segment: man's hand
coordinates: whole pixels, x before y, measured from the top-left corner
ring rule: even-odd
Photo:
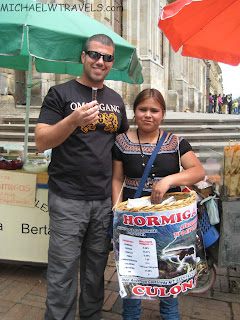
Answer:
[[[79,108],[75,110],[74,111],[69,117],[70,117],[72,122],[76,127],[81,126],[86,126],[95,122],[100,118],[98,116],[99,112],[99,108],[97,104],[97,100],[90,102]]]
[[[36,145],[39,151],[42,152],[45,150],[53,148],[59,145],[65,141],[73,132],[77,127],[82,126],[86,126],[95,122],[98,120],[99,108],[96,101],[93,101],[75,110],[68,116],[54,125],[50,125],[42,123],[38,123],[35,130],[35,139]]]

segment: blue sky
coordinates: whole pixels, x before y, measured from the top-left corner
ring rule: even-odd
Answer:
[[[229,94],[232,93],[234,99],[240,96],[240,65],[238,66],[231,66],[226,64],[220,63],[219,64],[222,70],[223,82],[224,92],[225,94]]]

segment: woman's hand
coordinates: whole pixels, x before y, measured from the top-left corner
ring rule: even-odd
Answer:
[[[184,169],[183,171],[167,176],[162,179],[154,186],[150,199],[154,203],[160,203],[164,195],[171,187],[176,186],[186,186],[194,184],[205,178],[205,173],[203,168],[200,162],[196,156],[193,151],[186,152],[181,158],[181,163]]]
[[[169,179],[170,176],[168,176],[162,179],[158,182],[157,182],[153,188],[150,199],[152,203],[157,204],[161,202],[164,195],[170,188],[171,186]]]

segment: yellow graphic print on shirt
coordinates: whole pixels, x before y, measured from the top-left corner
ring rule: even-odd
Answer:
[[[96,125],[98,124],[105,125],[104,130],[105,131],[109,131],[112,133],[117,131],[118,123],[117,116],[113,113],[107,114],[109,113],[100,113],[99,115],[99,119],[95,122],[92,124],[82,127],[81,126],[81,130],[85,133],[86,133],[90,130],[96,130]]]

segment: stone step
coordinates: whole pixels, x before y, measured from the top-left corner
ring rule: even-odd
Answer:
[[[211,127],[204,125],[191,126],[185,125],[180,126],[174,125],[175,126],[168,125],[164,125],[160,128],[166,131],[183,136],[184,135],[193,136],[191,137],[202,135],[204,140],[209,134],[212,137],[216,137],[219,135],[226,135],[226,138],[233,136],[234,138],[238,138],[238,135],[240,135],[240,125],[238,126],[232,125],[228,126],[226,125],[222,126],[216,125]],[[6,131],[5,132],[9,131],[14,132],[25,132],[25,123],[20,124],[18,123],[4,123],[0,125],[0,132]],[[36,124],[31,122],[29,125],[29,132],[34,132]],[[131,129],[135,128],[131,125]],[[206,136],[204,139],[204,135]]]
[[[226,132],[239,131],[240,133],[240,124],[228,124],[230,125],[223,124],[225,125],[219,124],[201,124],[189,125],[175,124],[173,125],[168,123],[164,125],[161,125],[161,129],[174,133],[179,132],[204,132],[208,133],[217,132]]]
[[[25,124],[25,116],[2,116],[0,119],[0,123],[5,124]],[[29,118],[29,124],[36,124],[38,119],[38,115],[33,116],[32,114]]]
[[[173,113],[175,112],[166,114],[165,123],[160,126],[163,129],[183,137],[188,140],[197,156],[199,157],[200,161],[206,161],[207,158],[211,157],[221,159],[224,151],[224,147],[228,146],[228,141],[233,141],[232,146],[235,141],[240,141],[240,116],[231,115],[203,114],[199,114]],[[3,116],[0,120],[0,143],[20,144],[23,146],[24,142],[25,120],[25,115],[19,116]],[[38,113],[30,114],[29,123],[28,152],[35,152],[37,151],[34,140],[34,131],[38,117]],[[135,129],[135,125],[131,121],[131,129]]]
[[[0,134],[3,135],[5,131],[6,132],[22,132],[20,133],[25,132],[25,124],[17,124],[12,123],[8,124],[1,124],[0,127]],[[36,125],[37,124],[29,124],[29,132],[33,133],[35,129]]]
[[[202,120],[198,120],[197,122],[193,123],[185,123],[185,120],[182,120],[177,122],[176,120],[172,121],[164,121],[164,123],[161,123],[160,127],[163,128],[167,127],[168,128],[173,128],[175,127],[184,129],[187,128],[193,128],[191,129],[200,128],[204,130],[207,129],[216,129],[220,128],[227,129],[227,128],[240,129],[240,118],[239,121],[238,121],[227,123],[222,123],[217,121],[214,123],[207,123],[204,119]],[[134,123],[130,123],[131,127],[136,127],[136,125]]]
[[[198,141],[200,144],[202,141],[206,141],[211,140],[212,143],[215,143],[217,141],[230,141],[228,140],[235,141],[240,141],[240,132],[219,132],[217,133],[210,133],[212,134],[204,133],[181,133],[181,136],[186,139],[190,142]]]
[[[173,126],[165,124],[167,125],[161,125],[161,129],[175,134],[183,137],[192,141],[197,140],[209,140],[209,139],[213,140],[224,139],[225,141],[232,140],[240,140],[240,124],[238,127],[233,125],[227,126],[213,126],[209,127],[204,125],[194,126],[183,125],[181,126],[175,125]],[[132,129],[137,128],[134,126],[129,127]]]
[[[194,118],[178,117],[178,115],[177,114],[176,118],[165,118],[164,121],[165,123],[170,124],[176,124],[180,123],[189,124],[195,124],[201,122],[202,122],[209,125],[213,124],[225,124],[229,125],[232,124],[236,124],[238,123],[240,119],[240,115],[239,115],[236,117],[231,117],[231,115],[229,115],[229,118],[214,118],[203,116],[205,117],[199,118],[201,117]]]
[[[184,133],[188,132],[199,133],[205,133],[230,132],[240,132],[240,124],[221,125],[217,124],[213,125],[199,124],[193,125],[195,126],[177,124],[173,125],[165,124],[166,125],[161,125],[161,129],[174,133]],[[25,130],[25,120],[23,119],[15,119],[11,122],[4,119],[4,124],[3,122],[0,126],[0,131],[19,131],[21,132]],[[29,131],[32,132],[34,131],[36,124],[36,119],[30,119],[29,127]],[[132,125],[131,128],[133,129],[136,127]]]
[[[226,146],[226,142],[231,141],[240,141],[240,132],[230,132],[232,133],[227,132],[227,133],[223,132],[219,132],[217,133],[213,133],[209,134],[203,133],[183,133],[179,134],[179,135],[187,140],[192,144],[194,141],[198,145],[204,144],[206,142],[210,144],[210,145],[214,145],[217,142],[224,142]],[[10,130],[11,128],[7,127],[8,132],[2,128],[0,130],[0,140],[14,140],[18,141],[24,139],[24,127],[19,128],[22,130],[18,130],[16,129],[19,129],[14,126],[16,130]],[[35,126],[31,126],[30,125],[28,137],[29,135],[29,141],[33,141],[34,139],[34,130]]]
[[[164,119],[165,124],[174,126],[179,125],[190,125],[192,126],[196,124],[209,125],[237,125],[239,128],[240,115],[221,115],[217,114],[199,113],[190,114],[182,112],[171,112],[167,113]],[[0,122],[2,117],[2,123],[9,123],[7,122],[16,123],[25,123],[25,115],[24,113],[21,115],[1,115]],[[38,118],[39,113],[35,112],[30,112],[29,123],[36,123]],[[127,110],[128,119],[130,124],[134,126],[133,115],[132,111]]]
[[[2,141],[24,141],[24,133],[20,132],[1,132],[0,139]],[[28,141],[36,141],[34,140],[35,138],[34,133],[30,132],[29,131],[28,137]]]

